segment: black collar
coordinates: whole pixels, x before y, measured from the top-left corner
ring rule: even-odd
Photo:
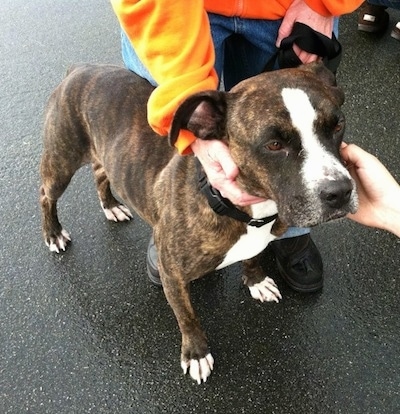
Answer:
[[[276,214],[259,219],[253,218],[233,205],[233,203],[228,199],[223,197],[218,190],[211,186],[203,169],[198,159],[196,157],[196,164],[199,186],[200,191],[205,195],[211,208],[219,215],[225,215],[254,227],[261,227],[275,220],[279,216]]]

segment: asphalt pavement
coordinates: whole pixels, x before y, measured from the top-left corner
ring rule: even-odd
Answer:
[[[200,386],[182,374],[179,363],[180,336],[175,319],[160,289],[151,285],[146,276],[145,255],[151,229],[137,217],[130,223],[115,224],[107,222],[99,206],[90,169],[86,167],[78,172],[60,202],[60,219],[74,239],[67,252],[57,255],[48,251],[41,238],[38,196],[43,108],[47,98],[73,62],[121,63],[117,21],[107,0],[66,1],[2,0],[0,4],[0,212],[0,414],[134,413],[143,414],[173,413],[362,414],[400,413],[400,310],[399,239],[384,231],[363,227],[346,219],[314,228],[312,234],[324,258],[325,282],[322,292],[306,295],[291,291],[279,276],[272,256],[266,251],[264,265],[269,275],[274,277],[283,295],[282,303],[256,303],[241,283],[241,268],[239,263],[192,284],[193,302],[208,334],[210,346],[216,360],[214,372],[206,383]],[[347,140],[357,143],[378,156],[399,181],[400,141],[399,95],[400,91],[400,43],[390,37],[390,30],[379,37],[357,32],[357,14],[341,18],[340,29],[343,57],[338,79],[346,94]],[[389,10],[392,27],[400,18],[400,11]]]

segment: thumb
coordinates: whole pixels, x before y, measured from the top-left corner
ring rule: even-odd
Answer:
[[[216,161],[220,164],[221,168],[225,175],[228,180],[233,180],[238,176],[239,170],[237,166],[232,158],[230,154],[229,149],[226,145],[222,145],[219,149],[215,154],[214,159]]]
[[[294,23],[293,21],[288,19],[284,19],[280,27],[278,32],[278,36],[276,41],[276,45],[279,49],[282,40],[286,38],[287,37],[289,37],[292,32]]]

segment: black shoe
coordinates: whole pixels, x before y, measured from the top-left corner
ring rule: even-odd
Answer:
[[[384,10],[388,8],[386,6],[382,6],[370,4],[368,2],[364,2],[359,8],[358,21],[358,30],[361,31],[371,33],[379,33],[383,32],[387,29],[389,22],[389,14]]]
[[[151,282],[156,285],[161,286],[162,286],[162,282],[161,281],[157,263],[158,261],[158,256],[156,247],[154,241],[154,237],[152,236],[150,240],[148,245],[146,263],[147,261],[147,270],[148,276]]]
[[[322,259],[318,250],[311,238],[309,234],[300,236],[273,241],[270,245],[272,250],[276,256],[277,265],[280,273],[283,278],[292,289],[301,292],[310,293],[315,292],[322,288],[323,284],[323,266]]]

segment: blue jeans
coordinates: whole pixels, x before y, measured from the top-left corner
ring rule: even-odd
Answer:
[[[209,16],[212,36],[214,44],[216,57],[215,68],[220,79],[224,77],[224,85],[227,90],[231,89],[234,85],[247,78],[261,73],[267,62],[277,50],[275,44],[281,22],[281,20],[272,21],[248,19],[243,19],[235,17],[227,17],[210,13]],[[121,44],[123,61],[126,67],[149,81],[153,86],[157,86],[156,82],[138,57],[125,33],[121,31]]]
[[[391,0],[393,1],[387,0],[368,0],[368,3],[373,5],[389,7],[390,8],[396,9],[400,9],[400,1],[398,0]]]
[[[236,17],[227,17],[209,13],[211,30],[216,56],[215,68],[222,83],[221,87],[228,91],[235,85],[245,79],[256,75],[262,72],[269,59],[273,56],[277,49],[275,45],[281,20],[266,20],[244,19]],[[121,35],[122,56],[126,67],[149,81],[154,86],[158,85],[137,56],[126,35],[123,31]],[[282,238],[294,237],[310,233],[309,228],[289,228]]]
[[[220,79],[222,79],[224,89],[228,91],[239,82],[243,80],[261,73],[269,60],[273,56],[277,50],[275,43],[278,35],[278,31],[281,24],[281,20],[264,20],[244,19],[236,17],[227,17],[210,13],[209,17],[216,58],[215,67]]]

